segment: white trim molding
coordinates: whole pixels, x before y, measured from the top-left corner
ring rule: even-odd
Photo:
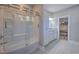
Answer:
[[[58,41],[59,39],[59,33],[60,35],[59,30],[59,19],[61,18],[68,17],[68,40],[70,40],[70,15],[68,15],[64,16],[58,17]]]

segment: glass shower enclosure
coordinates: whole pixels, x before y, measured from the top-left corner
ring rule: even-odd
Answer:
[[[36,28],[37,28],[35,24],[36,22],[35,23],[35,19],[36,17],[40,18],[34,14],[34,13],[29,10],[25,10],[21,11],[16,7],[14,5],[14,7],[9,5],[7,6],[0,6],[0,8],[3,10],[0,10],[0,13],[2,22],[0,22],[1,26],[0,27],[1,28],[3,29],[0,29],[1,30],[3,31],[0,31],[0,35],[4,37],[0,37],[2,38],[0,40],[3,40],[1,41],[0,42],[0,53],[6,53],[11,52],[15,50],[23,48],[29,46],[35,42],[39,41],[37,40],[39,39],[35,39],[35,38],[37,34],[35,33],[37,33]]]

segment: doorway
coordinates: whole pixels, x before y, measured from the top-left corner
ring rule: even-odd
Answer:
[[[65,40],[69,40],[69,16],[63,16],[65,17],[60,17],[59,20],[59,39]]]

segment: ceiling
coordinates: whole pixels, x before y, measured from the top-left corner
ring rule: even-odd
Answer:
[[[72,7],[76,5],[77,4],[45,4],[44,7],[44,9],[48,11],[48,12],[52,12],[52,13],[60,11],[64,9]]]

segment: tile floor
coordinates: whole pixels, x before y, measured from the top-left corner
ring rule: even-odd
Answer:
[[[37,49],[37,50],[32,53],[34,54],[78,54],[79,52],[79,44],[73,43],[73,41],[63,40],[58,40],[54,41],[47,46],[43,49]]]

